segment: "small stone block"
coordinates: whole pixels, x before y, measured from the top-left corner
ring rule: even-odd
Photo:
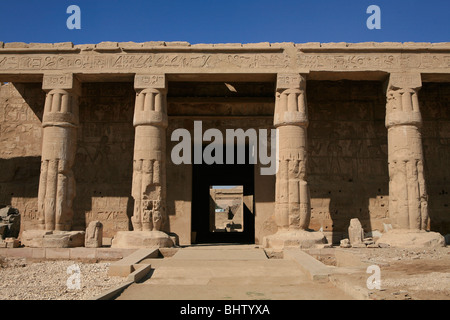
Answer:
[[[70,255],[70,259],[93,259],[97,258],[96,249],[94,248],[85,248],[79,247],[81,248],[71,248],[69,249]]]

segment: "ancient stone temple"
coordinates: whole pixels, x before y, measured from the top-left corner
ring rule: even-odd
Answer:
[[[252,243],[274,248],[294,246],[304,248],[326,243],[338,243],[346,234],[352,219],[359,219],[365,232],[382,235],[380,241],[390,244],[444,245],[442,236],[450,232],[450,43],[321,43],[195,44],[176,42],[118,43],[104,42],[96,45],[0,43],[0,207],[11,205],[21,211],[21,244],[37,247],[84,246],[86,227],[93,221],[102,226],[102,237],[112,239],[112,247],[166,247],[199,243]],[[211,223],[215,208],[210,199],[213,186],[239,189],[239,232],[216,232]],[[268,159],[272,159],[277,170],[267,175]],[[192,148],[180,148],[181,141]]]

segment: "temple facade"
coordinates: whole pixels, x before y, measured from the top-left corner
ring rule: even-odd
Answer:
[[[81,245],[77,239],[92,221],[101,221],[104,238],[111,238],[113,247],[136,247],[186,245],[201,243],[252,243],[274,248],[290,246],[310,247],[316,244],[337,243],[346,236],[351,219],[358,218],[368,235],[415,240],[417,233],[440,243],[440,235],[450,234],[450,43],[326,43],[191,44],[183,42],[101,43],[95,45],[0,43],[0,206],[12,205],[22,213],[21,240],[27,246],[59,246],[58,239],[68,237],[69,246]],[[238,232],[214,232],[211,223],[215,208],[210,201],[212,186],[240,188],[242,223]],[[226,138],[229,131],[259,134],[258,146],[252,144],[250,134],[233,148],[225,148],[227,138],[218,141],[204,133],[210,129]],[[244,152],[244,162],[208,164],[206,160],[196,161],[196,150],[207,153],[214,155],[221,149],[225,158]],[[269,163],[249,160],[255,151],[276,150],[276,173],[263,174]],[[192,154],[182,154],[184,162],[174,161],[180,138],[176,133],[179,128],[191,134]]]

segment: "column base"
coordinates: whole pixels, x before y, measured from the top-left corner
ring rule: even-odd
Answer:
[[[85,240],[85,231],[56,231],[34,230],[28,230],[22,232],[21,238],[21,242],[24,246],[28,247],[43,248],[64,248],[83,247]]]
[[[162,248],[173,247],[174,243],[170,236],[163,232],[159,231],[118,231],[112,241],[112,248],[152,248]]]
[[[403,248],[428,248],[445,247],[445,239],[440,233],[434,232],[430,232],[423,230],[394,229],[389,231],[381,236],[379,240],[375,243],[380,244],[387,244],[392,247]]]
[[[293,247],[303,249],[314,248],[319,245],[326,244],[327,242],[326,238],[322,232],[309,231],[303,230],[288,230],[284,231],[280,231],[275,234],[268,236],[264,237],[263,242],[263,246],[266,248],[280,249],[289,248]]]

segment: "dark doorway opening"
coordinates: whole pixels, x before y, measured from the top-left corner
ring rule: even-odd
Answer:
[[[215,164],[209,165],[204,163],[193,165],[192,208],[192,243],[198,244],[213,243],[230,243],[251,244],[255,243],[254,191],[254,164],[249,163],[249,147],[245,146],[246,158],[245,164],[237,164],[237,148],[235,145],[235,164]],[[215,226],[215,218],[214,214],[215,210],[214,201],[211,191],[214,189],[226,189],[239,187],[242,191],[242,225],[238,228],[229,226],[225,226],[219,230]],[[224,145],[224,157],[226,160],[226,149]]]

